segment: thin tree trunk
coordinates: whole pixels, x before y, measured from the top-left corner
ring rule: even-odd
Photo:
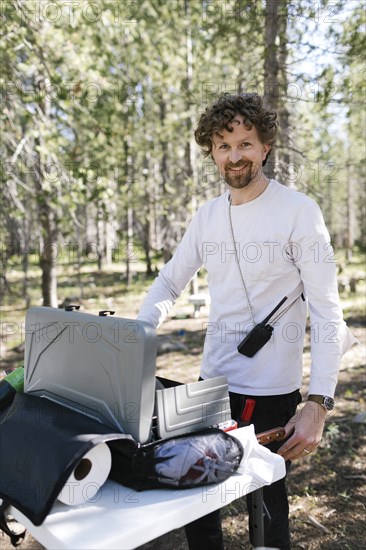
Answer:
[[[278,69],[277,40],[279,28],[278,0],[266,0],[265,11],[265,49],[264,72],[264,92],[263,96],[264,106],[269,109],[278,110],[278,85]],[[273,146],[270,156],[264,168],[264,172],[268,178],[273,178],[275,175],[275,168],[277,157],[276,147]]]
[[[347,162],[347,216],[346,237],[345,241],[347,261],[351,261],[352,259],[354,243],[354,198],[353,194],[354,192],[353,188],[353,184],[350,172],[350,166]]]
[[[167,263],[172,257],[171,243],[169,237],[171,232],[169,225],[169,220],[167,214],[167,205],[169,201],[169,198],[167,190],[168,176],[168,145],[166,140],[162,140],[161,145],[162,149],[162,153],[160,165],[160,172],[161,182],[163,211],[162,218],[162,232],[164,237],[163,250],[163,254],[164,262]],[[164,128],[166,113],[166,103],[162,98],[159,105],[160,111],[160,117],[161,127]]]
[[[78,285],[80,293],[80,301],[82,301],[84,297],[83,288],[81,269],[83,260],[82,255],[82,241],[80,231],[80,227],[78,223],[77,222],[76,226],[77,244],[76,242],[77,264],[77,277]]]
[[[55,229],[54,218],[52,211],[48,208],[45,208],[42,213],[42,219],[41,223],[43,238],[43,250],[41,254],[40,265],[42,272],[42,286],[43,306],[58,308],[57,289],[57,233]]]
[[[126,211],[127,217],[127,234],[126,257],[126,281],[127,287],[132,283],[132,277],[131,260],[133,256],[133,210],[131,204],[131,191],[132,190],[128,189],[127,194],[127,213]]]
[[[127,189],[126,194],[126,215],[127,231],[126,254],[126,267],[125,276],[127,288],[131,284],[132,280],[131,260],[133,256],[133,220],[132,197],[132,190],[131,188],[133,179],[130,173],[130,166],[132,165],[129,153],[129,145],[125,140],[125,152],[126,166],[125,170],[126,184]]]
[[[146,269],[146,275],[150,276],[153,272],[152,268],[151,251],[151,223],[149,217],[147,217],[145,222],[143,226],[143,237],[142,242],[145,255]]]
[[[27,309],[30,305],[29,286],[29,280],[28,276],[29,268],[29,252],[30,254],[29,247],[30,242],[29,235],[29,220],[26,214],[24,218],[23,229],[23,235],[24,237],[22,247],[23,248],[22,253],[23,275],[23,298],[25,302]]]
[[[334,225],[333,216],[333,200],[332,183],[333,185],[332,177],[330,176],[327,182],[327,227],[329,232],[332,237],[333,233]]]
[[[279,128],[278,147],[273,147],[268,161],[264,169],[265,174],[271,178],[276,177],[283,183],[288,185],[290,177],[290,156],[289,152],[290,132],[289,112],[285,103],[285,97],[287,90],[287,34],[288,0],[266,0],[265,17],[265,51],[264,74],[264,103],[265,107],[276,110],[278,116]]]
[[[41,286],[42,290],[43,306],[54,307],[58,307],[57,290],[57,227],[54,213],[50,204],[50,199],[49,194],[42,187],[42,180],[43,171],[40,156],[37,154],[36,173],[36,188],[38,208],[39,219],[41,230],[41,234],[40,267],[42,271]]]
[[[51,201],[50,192],[43,189],[44,165],[40,152],[37,153],[35,168],[35,177],[37,200],[43,248],[40,254],[40,265],[42,272],[42,281],[41,285],[42,289],[43,305],[58,308],[57,289],[57,272],[58,238],[57,223],[55,213],[51,205]],[[48,97],[40,102],[39,106],[46,120],[51,117],[51,105],[49,97],[44,93],[45,83],[45,79],[41,77],[37,84],[39,88],[40,97]],[[35,139],[36,146],[35,151],[41,151],[45,146],[40,131],[40,136]]]
[[[112,225],[110,221],[108,219],[103,221],[103,234],[104,248],[103,246],[104,253],[104,257],[106,266],[109,267],[112,265],[112,248],[113,248],[111,236],[112,229]]]
[[[187,119],[188,141],[185,148],[186,170],[187,176],[192,182],[189,188],[191,195],[190,199],[192,212],[197,211],[197,192],[196,188],[197,182],[197,167],[194,142],[193,126],[195,118],[194,112],[192,108],[193,82],[193,53],[192,30],[190,22],[191,17],[190,4],[190,0],[185,0],[185,16],[188,23],[186,30],[186,80],[187,110],[189,114]],[[190,283],[190,290],[191,294],[196,294],[198,291],[198,279],[197,274],[192,279]]]
[[[292,177],[291,169],[290,136],[290,114],[286,104],[287,90],[288,86],[287,71],[287,57],[288,53],[287,40],[287,32],[288,10],[287,0],[282,0],[281,4],[282,8],[279,18],[279,39],[280,43],[278,52],[279,68],[280,88],[282,92],[278,98],[278,112],[280,132],[279,133],[279,146],[277,150],[277,165],[276,176],[283,185],[290,185]]]
[[[279,70],[277,46],[277,39],[279,32],[279,14],[278,12],[279,0],[266,0],[265,15],[265,49],[264,72],[264,105],[268,108],[272,108],[276,109],[278,106],[279,89],[278,91],[278,74]]]
[[[103,227],[102,215],[103,216],[102,210],[99,205],[97,205],[96,222],[96,240],[97,238],[96,247],[97,259],[98,271],[102,271],[104,264],[104,250]]]
[[[157,146],[155,146],[155,153],[153,163],[153,180],[154,184],[153,203],[153,229],[152,234],[154,241],[153,246],[156,250],[160,250],[162,246],[162,230],[160,222],[161,202],[161,189],[159,184],[160,178],[160,166],[158,161],[156,160]]]

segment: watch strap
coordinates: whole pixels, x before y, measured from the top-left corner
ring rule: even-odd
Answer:
[[[328,411],[333,409],[334,407],[334,399],[328,396],[321,395],[315,394],[309,394],[308,397],[308,401],[312,401],[317,403],[323,407],[324,409]]]

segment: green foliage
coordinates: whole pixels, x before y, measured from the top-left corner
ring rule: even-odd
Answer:
[[[3,213],[0,236],[5,244],[4,269],[13,252],[24,252],[54,239],[58,243],[77,243],[76,263],[83,261],[81,252],[86,245],[95,245],[107,265],[110,249],[129,242],[143,249],[146,259],[173,253],[190,218],[200,203],[222,192],[222,185],[209,159],[203,159],[193,140],[193,131],[199,116],[210,102],[224,92],[264,91],[265,21],[272,2],[196,2],[192,0],[121,2],[107,0],[71,5],[60,0],[50,3],[15,0],[7,3],[1,15],[3,31],[0,47],[2,62],[1,89],[3,102],[1,156]],[[362,107],[364,84],[361,68],[364,49],[363,9],[357,6],[347,16],[348,2],[295,2],[281,0],[278,4],[280,23],[280,51],[287,51],[287,63],[279,67],[282,107],[291,117],[290,131],[292,183],[310,194],[321,204],[333,238],[341,245],[349,209],[347,180],[351,177],[355,188],[353,208],[362,204]],[[360,207],[354,221],[354,239],[364,243],[362,217],[365,211]],[[330,56],[323,60],[326,39],[333,49],[339,46],[337,63]],[[311,69],[297,60],[309,56],[320,63]],[[290,152],[279,149],[284,158]],[[322,42],[315,38],[323,33]]]

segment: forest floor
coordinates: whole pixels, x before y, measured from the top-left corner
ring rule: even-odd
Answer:
[[[327,421],[322,441],[316,452],[293,463],[288,481],[292,543],[294,549],[313,550],[357,550],[366,548],[366,483],[365,459],[366,455],[365,424],[365,347],[366,339],[363,295],[358,294],[357,303],[349,295],[342,300],[348,325],[361,344],[353,347],[343,358],[336,394],[336,408]],[[169,318],[159,329],[161,352],[157,358],[157,375],[178,380],[185,383],[196,381],[198,376],[208,312],[204,307],[198,319],[192,316],[193,308],[185,298],[184,307],[178,301]],[[245,499],[239,499],[222,509],[225,550],[245,550],[251,548],[249,543]],[[112,293],[107,287],[101,292],[98,285],[96,287],[109,309],[116,309],[116,315],[134,319],[143,295],[140,286],[134,295],[127,292],[124,299],[119,292]],[[186,550],[187,546],[183,529],[177,529],[141,547],[140,550]],[[19,364],[23,358],[23,346],[16,346],[10,338],[6,343],[3,338],[0,366],[0,378],[5,372]],[[304,388],[309,378],[310,352],[308,337],[304,349]],[[42,546],[28,533],[20,548],[24,550],[42,550]],[[12,315],[15,320],[24,316],[24,307],[4,307],[5,317]],[[99,305],[94,298],[84,302],[85,310],[96,313]],[[12,550],[9,539],[0,532],[0,549]],[[107,303],[104,296],[113,296],[113,303]],[[12,520],[13,529],[20,527]],[[169,351],[172,344],[176,351]],[[111,275],[114,285],[116,278]]]

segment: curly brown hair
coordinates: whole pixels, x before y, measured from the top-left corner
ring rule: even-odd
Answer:
[[[275,111],[271,110],[266,110],[263,106],[262,98],[257,93],[249,93],[238,95],[233,95],[229,93],[225,93],[213,104],[207,108],[200,118],[195,134],[195,138],[197,143],[202,149],[206,157],[212,153],[212,138],[214,134],[219,134],[224,129],[230,132],[234,131],[231,124],[237,114],[239,114],[243,117],[245,126],[249,131],[253,126],[256,128],[260,141],[264,144],[273,145],[275,141],[277,132],[277,115]],[[262,163],[265,164],[271,151]]]

